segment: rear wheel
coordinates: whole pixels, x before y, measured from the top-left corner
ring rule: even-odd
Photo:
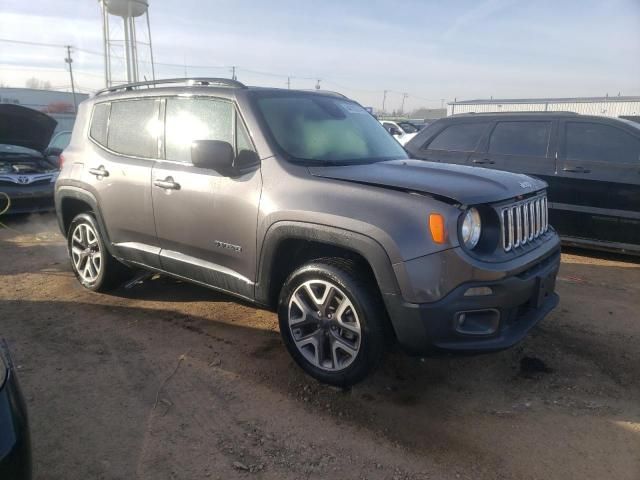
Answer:
[[[84,287],[93,291],[106,291],[115,287],[127,277],[128,269],[114,258],[110,254],[106,248],[96,221],[92,215],[83,213],[76,216],[71,223],[67,237],[68,249],[72,268],[78,280]]]
[[[359,271],[352,262],[342,259],[322,259],[299,268],[289,276],[281,292],[278,311],[281,334],[290,353],[298,364],[310,375],[322,382],[340,386],[349,386],[361,380],[379,364],[384,352],[384,333],[385,311],[375,284],[365,280],[364,272]]]

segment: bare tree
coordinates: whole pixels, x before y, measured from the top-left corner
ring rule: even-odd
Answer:
[[[36,89],[45,89],[43,90],[51,89],[51,85],[50,81],[46,80],[48,81],[41,80],[35,77],[30,77],[25,83],[25,84],[27,88]]]

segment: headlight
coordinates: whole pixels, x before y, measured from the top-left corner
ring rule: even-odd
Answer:
[[[470,208],[465,214],[461,229],[462,240],[466,248],[473,249],[478,243],[481,233],[481,220],[479,212],[476,208]]]

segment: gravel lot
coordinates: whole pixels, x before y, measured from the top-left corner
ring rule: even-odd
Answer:
[[[36,479],[314,479],[318,478],[375,479],[640,479],[640,260],[575,250],[564,255],[558,281],[561,305],[519,347],[497,354],[467,358],[415,359],[391,352],[378,374],[348,392],[326,387],[306,377],[292,362],[280,341],[275,314],[243,305],[214,292],[164,278],[153,279],[131,289],[104,295],[85,292],[73,278],[53,214],[4,221],[12,230],[0,229],[0,333],[10,344],[30,413]],[[542,360],[549,369],[541,372],[537,361],[520,362],[526,356]]]

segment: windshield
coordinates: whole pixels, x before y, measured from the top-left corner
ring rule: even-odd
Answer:
[[[406,134],[407,133],[414,133],[418,132],[418,128],[412,124],[407,122],[400,122],[399,124]]]
[[[351,101],[317,95],[276,95],[259,98],[257,104],[276,142],[287,154],[296,160],[324,164],[348,164],[367,163],[408,157],[397,141],[387,134],[378,121],[359,105]]]
[[[71,132],[60,132],[52,139],[49,145],[49,148],[57,148],[63,150],[67,147],[70,142],[71,136]]]

